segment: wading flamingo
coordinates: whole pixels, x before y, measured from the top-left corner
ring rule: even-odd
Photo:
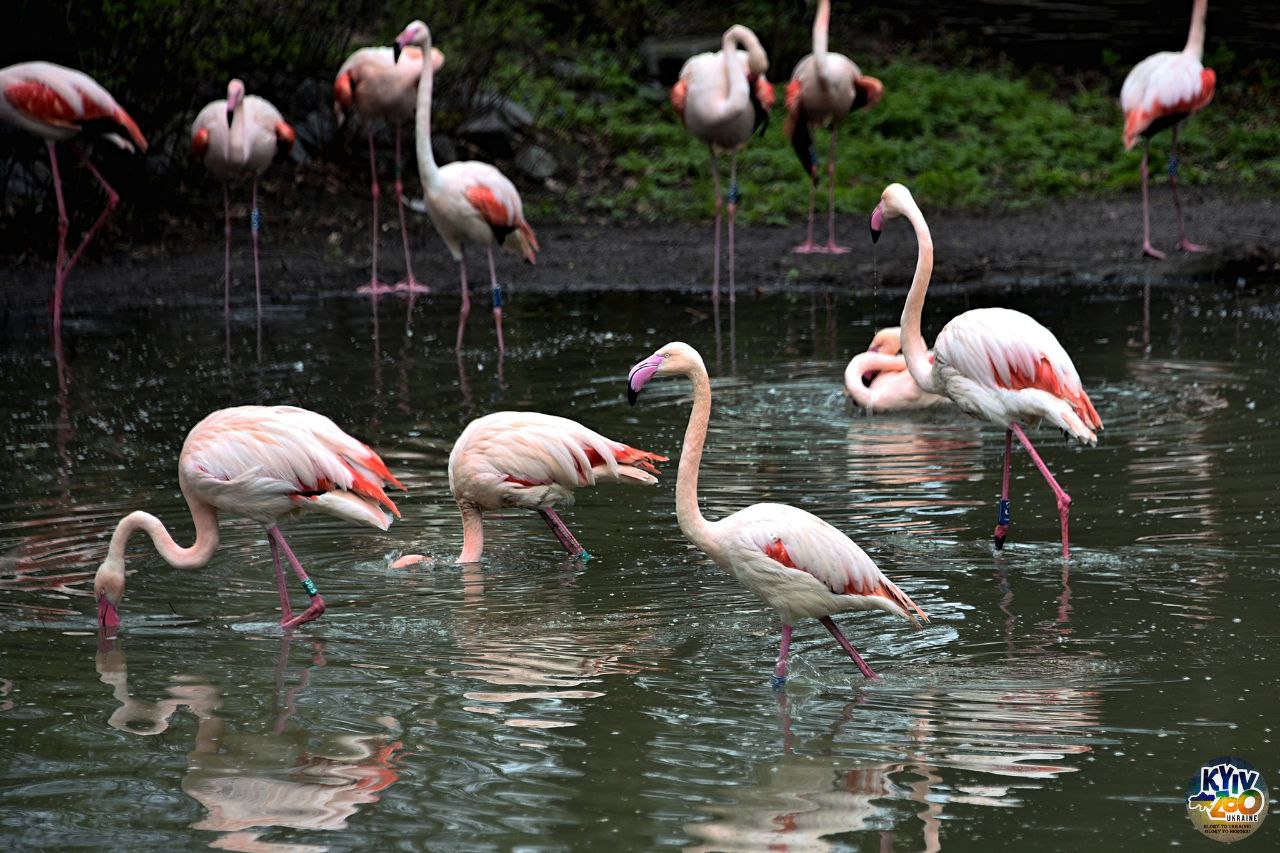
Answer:
[[[395,128],[395,190],[406,268],[405,278],[395,284],[393,290],[411,293],[428,293],[430,288],[416,279],[413,272],[403,202],[401,143],[402,125],[414,117],[423,53],[415,47],[401,51],[398,57],[392,47],[367,47],[356,50],[340,67],[332,89],[339,120],[354,108],[366,126],[371,172],[372,219],[371,234],[371,277],[369,283],[358,289],[360,293],[378,294],[390,289],[378,279],[378,211],[380,194],[372,124],[380,118]],[[437,70],[443,65],[444,57],[438,50],[432,49],[433,69]]]
[[[146,152],[148,144],[135,122],[102,86],[82,72],[51,63],[38,61],[17,64],[0,69],[0,118],[45,140],[49,155],[58,213],[58,229],[54,292],[51,305],[52,325],[56,342],[61,340],[60,318],[64,287],[70,272],[119,200],[119,196],[83,152],[79,152],[81,162],[97,180],[107,197],[107,204],[68,258],[66,246],[69,219],[64,202],[55,145],[83,133],[99,135],[125,150]]]
[[[745,146],[754,132],[765,127],[775,99],[775,93],[765,74],[769,64],[767,56],[754,32],[742,25],[734,25],[723,33],[721,51],[695,55],[686,61],[671,92],[671,102],[684,127],[709,147],[715,195],[715,226],[712,300],[719,301],[721,212],[722,204],[718,164],[720,152],[730,152],[730,180],[727,198],[728,216],[728,263],[730,302],[736,301],[734,229],[736,206],[740,196],[736,178],[736,161],[739,150]]]
[[[812,514],[786,504],[758,503],[715,522],[703,518],[698,505],[697,480],[711,409],[711,392],[708,374],[701,355],[688,344],[673,341],[631,368],[628,381],[628,400],[633,406],[641,389],[654,377],[685,376],[693,383],[693,405],[680,458],[676,489],[677,518],[684,536],[778,612],[782,622],[782,638],[773,682],[779,687],[785,682],[793,622],[802,617],[818,618],[867,678],[877,677],[830,617],[845,610],[879,609],[913,621],[914,613],[927,622],[924,612],[880,571],[868,555],[844,534]]]
[[[463,161],[437,166],[431,144],[431,120],[433,64],[424,62],[421,67],[415,120],[416,150],[425,208],[436,230],[460,266],[462,300],[455,348],[461,349],[465,324],[471,310],[463,246],[467,242],[486,246],[491,280],[494,319],[499,351],[505,350],[502,328],[502,291],[496,276],[493,246],[498,243],[534,264],[539,246],[534,232],[524,217],[521,198],[512,182],[492,165],[476,161]],[[409,24],[396,39],[396,48],[401,50],[411,45],[420,48],[424,55],[431,53],[431,34],[425,23],[419,20]]]
[[[229,317],[231,232],[229,192],[230,182],[247,177],[252,179],[250,226],[254,263],[256,305],[259,328],[261,324],[259,249],[260,214],[257,202],[258,182],[277,154],[291,150],[296,137],[293,129],[269,101],[254,95],[246,96],[243,81],[233,78],[228,84],[226,98],[210,102],[200,112],[191,126],[191,155],[224,185],[225,272],[224,277],[224,316]]]
[[[627,482],[656,485],[654,462],[665,462],[667,458],[614,441],[574,421],[541,413],[505,411],[475,419],[466,427],[451,449],[448,467],[450,490],[461,512],[464,536],[462,550],[457,563],[479,562],[483,551],[483,512],[514,506],[537,511],[570,557],[589,556],[554,510],[574,504],[573,489],[603,482]]]
[[[1046,420],[1083,444],[1094,445],[1103,423],[1084,389],[1070,357],[1050,331],[1025,313],[1002,308],[972,309],[950,320],[936,337],[932,363],[921,333],[921,313],[933,266],[933,245],[928,227],[909,190],[897,183],[887,186],[871,218],[872,240],[878,240],[885,220],[903,215],[912,223],[918,242],[918,262],[901,318],[902,342],[908,370],[923,391],[947,396],[969,415],[1006,429],[1003,477],[994,542],[997,549],[1002,547],[1010,524],[1009,484],[1012,435],[1016,434],[1055,494],[1060,515],[1063,557],[1069,556],[1068,515],[1071,498],[1056,481],[1026,435],[1023,426],[1035,426]]]
[[[177,545],[158,517],[137,510],[121,520],[112,534],[107,556],[96,573],[94,588],[101,628],[113,629],[119,625],[118,607],[125,590],[125,551],[131,534],[140,530],[148,534],[163,559],[175,568],[194,569],[208,565],[219,543],[218,516],[219,510],[263,524],[270,542],[281,607],[281,625],[287,629],[323,615],[325,602],[277,527],[311,510],[386,531],[391,523],[379,504],[399,518],[399,511],[383,490],[384,482],[404,489],[373,450],[345,433],[327,417],[295,406],[243,406],[215,411],[198,423],[186,437],[178,462],[179,486],[190,508],[197,536],[190,548]],[[311,599],[304,613],[293,616],[280,560],[281,549]]]
[[[1159,52],[1139,62],[1126,77],[1120,96],[1120,104],[1125,116],[1123,138],[1125,150],[1131,150],[1141,135],[1143,142],[1141,172],[1143,199],[1143,254],[1162,261],[1166,254],[1154,248],[1150,240],[1148,177],[1148,156],[1151,136],[1166,128],[1173,127],[1168,173],[1179,227],[1179,248],[1187,252],[1203,252],[1205,247],[1191,242],[1187,236],[1177,189],[1178,143],[1178,126],[1183,120],[1207,106],[1213,97],[1216,81],[1215,71],[1202,66],[1207,0],[1195,0],[1187,43],[1181,52]]]
[[[786,95],[787,118],[783,129],[801,163],[811,178],[807,236],[805,242],[795,247],[795,253],[846,253],[850,248],[836,244],[834,233],[834,207],[835,163],[838,126],[849,112],[877,104],[883,95],[883,85],[878,79],[864,75],[853,61],[841,54],[827,52],[830,0],[820,0],[812,31],[812,53],[802,58],[793,71]],[[828,163],[828,240],[825,246],[814,243],[814,226],[818,164],[813,132],[823,124],[831,127]]]
[[[855,403],[869,413],[918,410],[949,403],[948,398],[925,392],[918,386],[907,370],[905,358],[900,353],[900,327],[890,327],[878,331],[867,351],[854,356],[845,370],[844,379],[846,391]]]

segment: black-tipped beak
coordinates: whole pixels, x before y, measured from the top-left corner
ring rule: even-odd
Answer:
[[[630,406],[634,406],[638,400],[639,392],[628,384],[627,395],[627,399]]]
[[[392,46],[393,54],[393,64],[398,62],[402,51],[402,47],[398,41],[394,41]]]
[[[229,128],[233,122],[234,114],[234,109],[228,108],[226,114],[227,124]]]
[[[882,232],[878,230],[873,227],[870,230],[871,237],[873,244],[877,243],[880,237]]]

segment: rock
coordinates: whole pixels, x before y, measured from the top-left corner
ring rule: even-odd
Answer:
[[[534,178],[545,179],[553,175],[558,169],[558,164],[556,160],[548,151],[537,145],[529,144],[521,148],[516,154],[514,162],[517,168]]]
[[[721,36],[704,36],[672,39],[647,39],[640,45],[638,50],[650,77],[658,79],[665,87],[674,84],[678,78],[680,69],[688,58],[696,54],[721,49]]]

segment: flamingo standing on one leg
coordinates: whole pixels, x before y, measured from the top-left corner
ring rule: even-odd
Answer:
[[[0,69],[0,118],[45,140],[49,155],[59,216],[54,291],[51,305],[52,325],[56,342],[61,340],[60,318],[64,286],[72,269],[119,200],[119,196],[88,158],[81,152],[81,161],[99,183],[107,198],[107,204],[68,258],[66,248],[69,219],[64,202],[55,145],[85,132],[99,134],[125,150],[146,152],[148,144],[136,123],[103,87],[84,73],[48,62],[25,62]]]
[[[697,480],[711,409],[711,389],[707,371],[700,353],[685,343],[671,342],[631,368],[628,381],[628,400],[633,406],[641,389],[655,376],[686,376],[693,383],[693,405],[680,458],[676,489],[677,518],[684,536],[778,612],[782,621],[782,639],[775,672],[775,685],[785,682],[793,622],[802,617],[817,617],[868,679],[876,676],[831,618],[832,614],[848,610],[877,609],[912,620],[911,610],[927,621],[924,612],[883,573],[863,550],[840,531],[806,511],[784,504],[758,503],[713,523],[703,517],[698,506]]]
[[[512,182],[492,165],[476,161],[453,162],[441,167],[437,166],[431,144],[431,113],[434,63],[423,62],[420,74],[415,122],[417,159],[424,190],[423,202],[434,227],[460,266],[462,300],[456,346],[460,351],[466,321],[471,308],[463,247],[466,242],[485,245],[488,255],[495,325],[500,354],[505,348],[502,327],[502,291],[496,277],[493,245],[500,244],[534,264],[539,246],[534,231],[524,218],[521,197]],[[424,55],[432,51],[430,30],[423,21],[413,21],[397,36],[395,44],[399,51],[410,45],[420,48]]]
[[[948,398],[925,392],[916,383],[907,370],[905,358],[900,353],[900,327],[879,329],[867,351],[854,356],[846,368],[844,378],[846,391],[854,402],[869,413],[918,410],[949,403]]]
[[[728,194],[728,257],[730,302],[736,301],[734,231],[736,206],[740,197],[736,177],[737,152],[745,146],[754,132],[765,127],[775,99],[774,89],[765,76],[769,64],[767,56],[754,32],[742,25],[734,25],[724,32],[721,51],[695,55],[686,61],[671,92],[671,102],[685,128],[709,147],[715,195],[715,226],[712,300],[719,301],[721,211],[722,205],[718,165],[721,151],[730,151],[730,180]]]
[[[258,182],[277,154],[291,149],[296,139],[295,132],[271,103],[255,95],[246,96],[243,81],[233,78],[228,84],[226,98],[210,102],[200,112],[191,126],[191,153],[214,177],[223,182],[224,198],[225,267],[224,280],[224,316],[229,316],[231,226],[230,222],[229,183],[246,176],[252,178],[252,199],[250,226],[254,260],[255,290],[259,335],[261,324],[261,306],[259,252],[260,213],[257,202]]]
[[[215,411],[196,425],[186,437],[179,459],[179,484],[190,509],[196,529],[196,541],[188,548],[177,545],[160,520],[147,512],[134,512],[122,519],[112,535],[107,556],[96,573],[94,589],[102,628],[113,629],[119,625],[118,606],[124,594],[126,544],[137,530],[146,532],[165,561],[176,568],[194,569],[207,565],[218,547],[218,511],[254,520],[264,526],[271,546],[284,628],[292,627],[319,617],[326,604],[279,530],[279,524],[312,510],[386,531],[391,523],[379,503],[399,518],[399,511],[383,490],[384,482],[404,489],[373,450],[344,432],[325,416],[297,407],[242,406]],[[281,549],[311,599],[306,612],[293,616],[280,561]]]
[[[1179,248],[1187,252],[1202,252],[1206,248],[1188,240],[1177,190],[1177,144],[1179,123],[1208,105],[1215,91],[1216,77],[1214,70],[1202,67],[1207,0],[1195,0],[1187,43],[1181,52],[1160,52],[1148,57],[1136,65],[1126,78],[1121,91],[1120,104],[1125,115],[1124,140],[1125,151],[1131,150],[1141,135],[1143,142],[1141,172],[1143,199],[1143,254],[1162,261],[1167,255],[1151,246],[1150,235],[1148,180],[1148,156],[1151,136],[1167,127],[1172,127],[1172,139],[1168,173],[1179,227]]]
[[[931,362],[921,332],[922,307],[933,267],[933,247],[928,226],[908,189],[895,183],[886,188],[871,218],[872,239],[877,241],[886,219],[904,215],[913,225],[918,242],[918,261],[901,319],[903,349],[910,374],[924,391],[949,397],[966,413],[1006,428],[1004,466],[994,543],[1001,549],[1011,520],[1008,496],[1012,436],[1016,434],[1055,494],[1061,522],[1063,557],[1069,556],[1068,515],[1071,498],[1056,481],[1024,432],[1023,425],[1034,426],[1046,419],[1083,444],[1094,445],[1103,423],[1085,391],[1070,357],[1050,331],[1025,313],[1002,308],[970,309],[949,321],[936,338]]]
[[[793,71],[786,98],[787,118],[784,129],[802,165],[810,174],[810,195],[806,241],[792,250],[797,253],[847,253],[849,249],[836,243],[834,233],[834,213],[835,157],[839,124],[849,112],[877,104],[883,95],[883,84],[878,79],[864,75],[853,61],[841,54],[827,52],[830,0],[820,0],[814,22],[812,37],[812,53],[802,58]],[[814,243],[814,226],[818,164],[812,132],[825,123],[831,126],[828,163],[828,240],[825,246]]]
[[[395,190],[406,268],[405,278],[394,285],[394,290],[411,293],[429,293],[430,288],[416,279],[413,271],[404,211],[401,157],[402,124],[414,117],[423,53],[416,48],[404,49],[397,58],[392,47],[367,47],[355,51],[341,66],[332,88],[339,119],[351,108],[358,112],[366,126],[371,172],[372,219],[371,276],[369,283],[359,288],[360,293],[378,294],[389,289],[378,279],[378,210],[380,195],[373,134],[373,122],[380,118],[395,127]],[[437,70],[443,65],[444,57],[440,51],[432,49],[433,69]]]
[[[471,421],[451,449],[448,472],[451,492],[460,509],[465,537],[458,563],[478,562],[483,552],[483,512],[509,507],[537,510],[564,548],[572,558],[588,555],[556,513],[554,508],[573,505],[573,489],[603,482],[627,482],[656,485],[654,462],[665,462],[667,458],[610,439],[574,421],[538,412],[497,412]]]

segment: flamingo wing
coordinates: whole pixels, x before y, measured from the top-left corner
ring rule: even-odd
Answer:
[[[1162,52],[1147,58],[1134,67],[1127,77],[1121,90],[1120,103],[1125,116],[1123,139],[1126,151],[1131,149],[1144,132],[1157,130],[1205,107],[1212,99],[1216,86],[1216,73],[1211,69],[1204,68],[1197,58],[1184,52]]]
[[[685,124],[685,113],[688,91],[688,81],[682,78],[673,86],[670,95],[670,101],[682,124]]]
[[[536,254],[540,249],[535,233],[524,218],[520,196],[513,184],[497,170],[484,164],[474,164],[487,169],[471,175],[464,192],[466,200],[492,230],[496,241],[502,245],[512,233],[516,233],[515,249],[530,263],[536,263]]]
[[[873,106],[879,102],[883,96],[884,87],[882,82],[877,78],[864,75],[856,76],[854,83],[855,93],[851,107],[851,111]]]
[[[3,69],[3,81],[0,86],[6,106],[17,117],[21,118],[29,129],[45,128],[77,131],[96,131],[127,150],[147,151],[147,141],[134,121],[101,85],[82,72],[45,62],[29,62]]]
[[[196,129],[192,135],[191,148],[191,157],[198,161],[202,161],[210,143],[210,132],[208,128],[201,127]]]

